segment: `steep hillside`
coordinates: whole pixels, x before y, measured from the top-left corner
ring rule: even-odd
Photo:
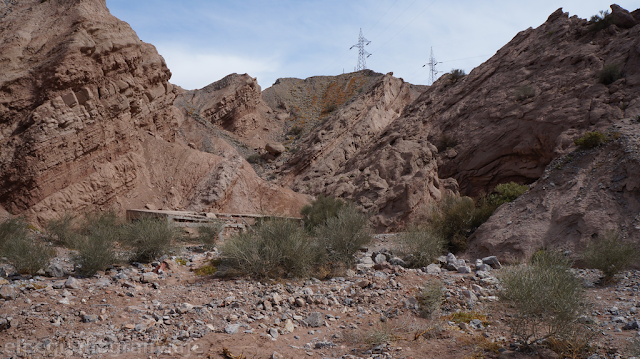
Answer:
[[[637,18],[640,12],[630,13],[612,4],[611,25],[600,31],[592,31],[590,22],[557,10],[539,28],[522,31],[490,59],[460,79],[445,75],[407,106],[398,106],[399,113],[380,122],[371,121],[368,126],[377,123],[376,130],[367,132],[365,141],[340,144],[343,132],[359,138],[357,127],[359,110],[354,101],[353,114],[330,116],[325,123],[308,135],[302,150],[282,169],[294,189],[314,194],[323,193],[350,198],[365,208],[394,214],[375,217],[374,222],[380,229],[398,224],[398,220],[408,217],[418,204],[438,199],[443,188],[455,190],[458,182],[461,194],[473,195],[492,190],[495,185],[506,182],[532,183],[542,176],[545,168],[551,161],[574,150],[573,140],[589,130],[605,129],[623,117],[633,117],[640,114],[640,29]],[[605,69],[615,75],[613,81],[605,84],[600,79]],[[388,108],[368,103],[359,109]],[[400,206],[393,198],[402,198]],[[335,144],[332,148],[325,149],[328,143]],[[395,193],[388,197],[381,192]]]
[[[480,256],[484,253],[499,254],[503,259],[513,261],[528,258],[532,253],[541,248],[557,247],[571,251],[575,255],[580,254],[588,241],[602,235],[611,230],[616,231],[628,239],[640,240],[640,118],[618,120],[609,130],[613,140],[599,147],[588,150],[576,150],[553,161],[530,190],[512,203],[501,206],[486,224],[480,227],[471,238],[469,252]]]
[[[112,206],[119,210],[147,205],[158,208],[208,208],[231,211],[296,213],[306,200],[303,196],[265,183],[257,177],[251,167],[231,148],[222,144],[216,155],[190,148],[180,126],[198,126],[185,121],[173,102],[181,90],[168,83],[171,74],[153,46],[140,41],[131,27],[110,15],[103,0],[28,0],[17,2],[6,2],[0,29],[0,167],[0,205],[14,214],[22,214],[39,221],[54,217],[66,211],[77,212]],[[259,203],[270,203],[267,208]]]

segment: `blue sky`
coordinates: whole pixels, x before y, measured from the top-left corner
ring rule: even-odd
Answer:
[[[173,73],[171,82],[187,89],[201,88],[231,73],[246,73],[257,78],[263,90],[281,77],[305,78],[317,75],[333,75],[353,71],[357,61],[357,49],[349,50],[357,41],[360,27],[371,44],[365,48],[372,54],[367,60],[367,67],[381,73],[394,72],[395,76],[416,84],[427,84],[429,75],[426,66],[431,46],[437,60],[442,62],[437,69],[447,72],[454,68],[464,69],[467,73],[490,57],[523,29],[540,26],[554,10],[562,6],[565,12],[585,18],[607,8],[612,1],[582,0],[555,1],[551,0],[524,1],[520,0],[461,0],[457,1],[435,0],[291,0],[276,1],[256,0],[134,0],[105,0],[113,15],[129,23],[143,41],[155,45]],[[617,0],[617,4],[631,11],[640,7],[639,0]]]

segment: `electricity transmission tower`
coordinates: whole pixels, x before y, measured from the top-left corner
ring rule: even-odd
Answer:
[[[441,63],[443,62],[437,62],[434,56],[432,47],[431,46],[430,58],[428,63],[422,66],[424,67],[428,65],[429,65],[430,70],[429,85],[432,85],[435,81],[437,78],[437,74],[441,72],[436,70],[436,65]]]
[[[358,43],[350,48],[350,50],[355,47],[359,49],[359,54],[357,66],[355,71],[358,71],[366,69],[366,60],[371,54],[366,51],[365,48],[366,45],[370,44],[370,41],[364,38],[360,28]]]

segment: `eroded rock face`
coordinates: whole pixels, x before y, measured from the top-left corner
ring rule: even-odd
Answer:
[[[438,170],[440,178],[454,177],[459,183],[462,194],[472,195],[492,190],[496,184],[512,181],[530,183],[538,179],[552,160],[574,149],[573,140],[589,130],[606,128],[618,118],[632,117],[640,113],[640,51],[640,27],[636,25],[627,30],[614,26],[596,33],[590,32],[587,20],[569,16],[560,9],[552,14],[546,22],[538,28],[522,31],[490,59],[457,81],[445,74],[405,111],[405,115],[394,123],[394,132],[405,132],[410,137],[428,136],[429,141],[439,147]],[[617,64],[624,77],[608,86],[599,82],[599,75],[604,65]],[[410,127],[412,131],[400,131]]]
[[[271,108],[262,100],[261,89],[256,80],[248,75],[232,74],[199,90],[187,91],[177,97],[175,105],[191,116],[199,116],[207,121],[232,134],[240,141],[254,148],[261,148],[271,140],[275,139],[282,129],[282,121],[277,120]]]
[[[491,218],[477,230],[471,238],[469,252],[480,256],[495,253],[509,261],[527,260],[539,248],[558,248],[571,251],[573,257],[577,259],[587,243],[610,230],[615,230],[629,240],[636,241],[640,240],[640,122],[634,119],[624,119],[610,129],[617,132],[619,137],[606,145],[587,151],[576,151],[553,161],[532,188],[512,203],[501,206]]]
[[[417,205],[434,200],[439,200],[445,187],[455,191],[457,185],[447,180],[447,187],[437,178],[436,148],[424,138],[403,139],[403,133],[395,133],[393,138],[378,139],[391,123],[399,118],[405,106],[413,101],[419,93],[402,80],[388,74],[383,76],[367,91],[347,105],[339,109],[299,144],[300,150],[283,168],[284,177],[283,182],[288,183],[297,191],[315,194],[321,193],[346,198],[354,201],[366,210],[377,214],[372,220],[375,226],[380,230],[389,226],[412,211]]]
[[[182,114],[172,103],[181,90],[168,82],[171,75],[163,59],[152,45],[142,42],[128,25],[111,16],[104,2],[99,0],[6,1],[0,34],[0,204],[15,214],[24,214],[41,222],[67,211],[77,212],[112,206],[119,210],[153,204],[158,208],[184,208],[197,201],[193,196],[234,154],[231,148],[219,156],[191,149],[177,129],[185,124]],[[240,165],[238,170],[225,184],[208,207],[251,212],[258,208],[263,195],[270,199],[283,191],[261,181],[250,168]],[[287,213],[297,213],[305,198],[284,190],[286,199],[281,202]],[[256,197],[235,198],[251,191]]]

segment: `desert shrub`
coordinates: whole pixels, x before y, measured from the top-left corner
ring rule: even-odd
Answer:
[[[45,232],[49,240],[59,245],[70,248],[74,248],[79,236],[73,227],[74,216],[69,213],[66,213],[57,219],[49,220],[45,226]]]
[[[518,101],[522,101],[526,99],[531,98],[535,96],[535,90],[532,86],[525,85],[520,87],[515,91],[515,99]]]
[[[608,10],[601,11],[597,14],[590,17],[590,25],[589,29],[594,32],[596,32],[606,28],[613,24],[613,18]]]
[[[465,249],[467,244],[467,238],[471,232],[471,223],[473,218],[475,207],[473,200],[468,197],[446,196],[432,209],[428,219],[430,229],[446,243],[452,251],[457,252]]]
[[[309,232],[313,232],[314,228],[319,225],[324,224],[328,218],[335,217],[337,216],[338,210],[346,203],[341,199],[319,194],[316,200],[312,201],[310,205],[305,205],[300,211],[305,227]]]
[[[123,243],[132,249],[133,253],[131,260],[141,262],[147,262],[170,252],[173,247],[173,241],[179,238],[180,234],[178,228],[169,226],[166,220],[151,218],[144,218],[130,223],[124,227]]]
[[[414,226],[408,228],[406,231],[400,234],[398,239],[399,245],[399,252],[402,253],[412,267],[416,268],[426,266],[432,263],[440,255],[444,252],[445,243],[444,239],[426,228]]]
[[[438,310],[439,310],[444,300],[445,288],[442,282],[438,279],[432,279],[426,283],[416,297],[419,307],[420,315],[425,318],[429,318]]]
[[[616,81],[622,77],[622,75],[619,66],[616,64],[606,64],[603,68],[599,73],[599,82],[605,85],[608,85]]]
[[[582,255],[587,267],[601,270],[604,275],[604,281],[608,282],[612,281],[615,275],[629,266],[636,257],[637,253],[636,247],[633,243],[625,242],[620,234],[614,231],[607,231],[605,234],[594,239],[587,245]]]
[[[529,185],[522,185],[514,182],[510,182],[497,185],[494,189],[496,196],[496,201],[501,204],[513,201],[529,189]]]
[[[288,132],[288,134],[296,137],[296,138],[300,136],[304,131],[304,127],[297,124],[293,126],[292,126]]]
[[[318,261],[321,251],[314,242],[310,240],[299,224],[293,221],[276,219],[276,220],[265,221],[252,231],[241,233],[227,240],[221,248],[221,257],[224,263],[237,271],[257,277],[301,277],[307,275]]]
[[[588,132],[578,139],[574,140],[575,145],[582,149],[591,149],[601,145],[607,141],[607,137],[606,134],[596,131]]]
[[[83,275],[89,276],[93,275],[97,272],[106,269],[110,266],[121,262],[121,258],[118,255],[115,248],[115,242],[113,239],[112,234],[107,231],[95,231],[86,236],[79,239],[75,244],[75,248],[78,252],[72,258],[76,267],[77,272]]]
[[[465,76],[466,76],[466,72],[462,69],[453,69],[449,72],[450,76],[450,77],[453,82],[457,82],[457,81]]]
[[[214,248],[215,244],[219,238],[220,233],[223,231],[225,223],[221,220],[216,219],[204,226],[198,227],[198,236],[197,238],[198,242],[202,243],[206,250],[211,250]]]
[[[315,227],[315,233],[319,242],[325,247],[328,257],[331,262],[340,262],[350,266],[354,262],[356,253],[361,247],[370,243],[372,239],[368,224],[368,218],[363,214],[352,203],[347,203],[338,210],[335,217],[331,217],[327,218],[324,224]]]
[[[544,340],[553,338],[562,340],[572,333],[578,325],[578,318],[586,309],[585,295],[580,280],[570,271],[571,263],[560,251],[554,251],[542,250],[535,253],[528,265],[522,265],[505,270],[501,276],[502,289],[499,293],[501,300],[506,303],[511,313],[508,324],[522,345],[526,347]]]
[[[251,163],[252,164],[257,164],[261,162],[262,160],[260,155],[256,153],[255,153],[246,157],[247,162]]]
[[[28,224],[21,218],[9,218],[0,223],[0,255],[4,247],[8,243],[15,238],[20,238],[28,236]]]
[[[0,256],[6,257],[8,262],[21,274],[34,274],[48,265],[51,259],[55,255],[53,248],[48,248],[45,244],[30,236],[28,230],[28,225],[22,218],[12,218],[4,221],[0,226]]]

